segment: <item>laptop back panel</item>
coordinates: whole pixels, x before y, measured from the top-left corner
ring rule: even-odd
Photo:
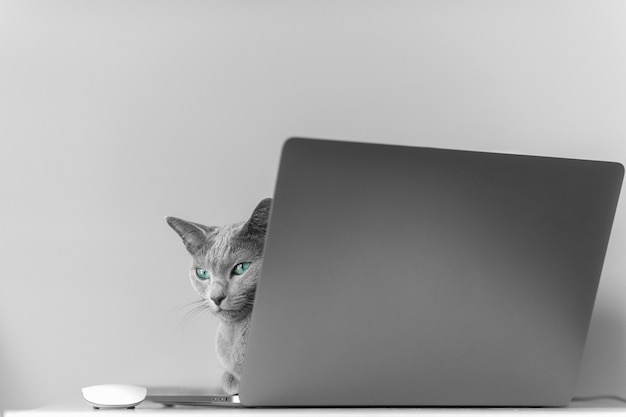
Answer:
[[[623,177],[623,167],[617,163],[292,138],[284,146],[280,166],[240,392],[241,403],[250,406],[565,406],[572,396]]]

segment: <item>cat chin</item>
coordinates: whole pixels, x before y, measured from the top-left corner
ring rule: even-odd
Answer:
[[[228,310],[221,309],[217,311],[212,311],[214,315],[223,320],[229,322],[233,322],[241,320],[247,316],[247,314],[242,314],[242,312],[240,311]]]

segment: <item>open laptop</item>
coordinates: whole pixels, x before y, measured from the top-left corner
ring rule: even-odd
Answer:
[[[240,392],[235,400],[246,406],[565,406],[571,401],[623,177],[623,167],[619,163],[295,138],[284,143],[265,249],[262,275],[258,286]],[[233,401],[230,396],[213,403]]]

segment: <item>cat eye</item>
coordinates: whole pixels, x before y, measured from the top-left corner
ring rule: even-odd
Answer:
[[[196,268],[196,274],[199,279],[205,280],[209,278],[209,273],[206,269],[202,268]]]
[[[236,275],[241,275],[246,272],[246,271],[249,267],[251,263],[249,262],[245,262],[237,264],[233,270],[233,273]]]

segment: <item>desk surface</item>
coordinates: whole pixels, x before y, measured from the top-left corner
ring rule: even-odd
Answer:
[[[159,404],[144,402],[134,410],[95,410],[81,399],[74,398],[69,401],[50,406],[29,410],[13,410],[5,411],[4,417],[98,417],[98,413],[103,413],[101,417],[151,416],[162,417],[201,416],[227,416],[231,417],[244,416],[272,416],[277,415],[282,417],[299,416],[322,416],[326,417],[339,416],[383,416],[458,417],[478,415],[493,417],[504,417],[521,416],[525,417],[608,416],[621,416],[626,417],[626,405],[618,402],[604,400],[598,401],[576,402],[565,408],[304,408],[300,409],[288,408],[273,409],[222,407],[165,407]]]

